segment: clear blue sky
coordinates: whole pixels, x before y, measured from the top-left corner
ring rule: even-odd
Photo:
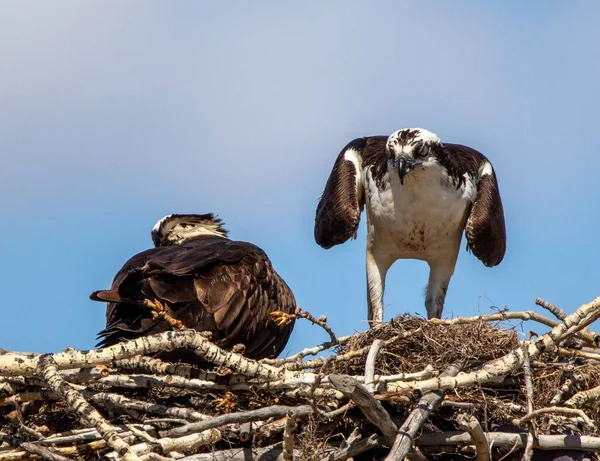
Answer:
[[[0,348],[54,352],[67,346],[90,349],[104,323],[104,305],[88,301],[89,292],[107,287],[125,259],[151,245],[150,229],[158,219],[172,212],[217,212],[225,222],[233,238],[255,242],[269,253],[274,265],[295,292],[299,305],[317,315],[325,314],[338,335],[366,329],[365,246],[364,215],[358,239],[325,252],[313,242],[314,210],[336,155],[349,140],[363,135],[386,134],[403,127],[423,126],[447,141],[471,145],[486,154],[496,167],[504,200],[509,245],[503,264],[490,270],[462,249],[446,302],[445,315],[474,315],[495,305],[517,310],[534,308],[533,301],[539,295],[569,311],[600,294],[599,244],[600,210],[598,111],[600,104],[600,3],[592,1],[482,1],[324,2],[60,1],[51,3],[13,0],[0,3],[0,278],[2,322]],[[424,315],[423,292],[429,270],[423,262],[398,261],[388,275],[384,318],[407,312]],[[326,339],[320,330],[300,322],[287,348],[291,352]]]

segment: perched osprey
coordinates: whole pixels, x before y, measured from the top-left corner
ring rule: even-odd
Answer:
[[[212,332],[212,341],[229,350],[238,343],[245,346],[245,356],[255,359],[278,356],[286,345],[294,325],[294,320],[280,327],[270,319],[269,313],[276,311],[293,314],[296,307],[294,295],[288,286],[273,268],[265,252],[253,244],[229,240],[221,221],[212,214],[196,215],[172,214],[158,221],[151,233],[155,248],[144,251],[130,258],[116,275],[110,290],[93,292],[90,296],[91,300],[108,302],[106,314],[106,328],[97,335],[103,340],[97,346],[108,346],[123,340],[170,330],[174,321],[179,326]],[[201,361],[189,352],[177,351],[160,357],[172,360]]]
[[[316,242],[325,249],[343,243],[356,235],[361,213],[365,204],[367,209],[367,242],[366,263],[368,298],[368,321],[381,323],[383,315],[383,297],[386,274],[391,265],[398,259],[416,259],[425,261],[431,266],[425,301],[428,318],[440,318],[448,286],[454,271],[463,231],[466,230],[467,246],[484,265],[490,267],[498,265],[504,257],[506,244],[504,214],[496,176],[491,164],[485,156],[470,147],[442,142],[435,134],[420,128],[396,130],[390,137],[374,136],[355,139],[345,146],[337,158],[317,208],[314,232]]]

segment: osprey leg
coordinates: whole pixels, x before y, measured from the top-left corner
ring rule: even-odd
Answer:
[[[434,266],[430,264],[430,271],[429,282],[426,291],[425,305],[428,319],[436,318],[440,318],[443,310],[446,295],[449,283],[454,271],[454,265],[450,266]]]
[[[383,322],[383,296],[385,288],[385,282],[386,274],[391,264],[378,255],[376,255],[371,251],[367,249],[366,264],[367,287],[368,307],[368,321],[371,328],[374,324]]]

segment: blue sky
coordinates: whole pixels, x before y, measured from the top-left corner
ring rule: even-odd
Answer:
[[[54,352],[65,347],[90,348],[104,323],[104,305],[88,300],[90,291],[109,287],[115,273],[127,258],[151,245],[150,230],[156,221],[168,213],[216,212],[224,220],[232,238],[254,242],[266,250],[278,271],[294,290],[299,305],[318,316],[325,314],[338,335],[366,329],[365,244],[364,216],[357,240],[325,251],[313,241],[314,210],[336,155],[349,140],[363,135],[388,134],[402,127],[423,126],[446,141],[471,145],[491,158],[498,175],[507,219],[508,247],[503,264],[490,270],[462,249],[447,298],[444,316],[486,314],[492,305],[518,310],[531,309],[538,295],[569,311],[599,295],[600,211],[598,112],[600,105],[600,30],[597,26],[600,4],[592,1],[402,1],[254,2],[64,1],[49,3],[14,0],[0,3],[0,283],[3,320],[0,348]],[[384,318],[407,312],[425,315],[423,293],[429,271],[423,262],[399,260],[388,274]],[[301,321],[288,345],[289,353],[327,339],[323,332]]]

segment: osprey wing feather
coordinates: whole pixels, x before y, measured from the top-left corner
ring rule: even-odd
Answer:
[[[484,266],[491,267],[498,265],[503,259],[506,248],[506,234],[503,207],[496,176],[490,163],[485,159],[479,174],[476,199],[471,208],[465,229],[468,244],[474,255],[483,262]]]
[[[366,144],[368,138],[357,138],[346,145],[337,157],[317,207],[315,221],[314,236],[317,244],[326,249],[345,242],[351,237],[355,238],[360,220],[360,215],[364,207],[364,189],[362,181],[362,164],[361,151]]]

